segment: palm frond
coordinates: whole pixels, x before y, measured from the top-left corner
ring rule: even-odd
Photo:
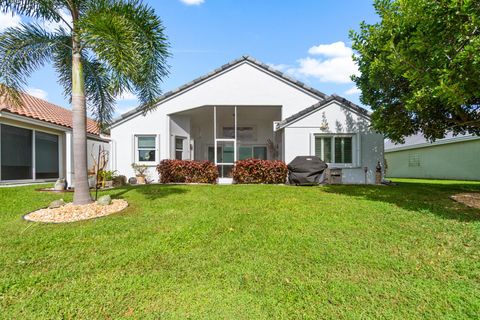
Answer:
[[[59,46],[68,45],[59,41],[59,36],[48,32],[42,29],[38,24],[33,23],[31,24],[23,24],[18,27],[10,28],[6,29],[0,36],[0,82],[10,89],[15,91],[22,90],[27,83],[27,78],[35,71],[43,66],[53,58],[54,49]]]
[[[156,98],[161,94],[161,81],[168,73],[168,67],[166,60],[169,56],[169,46],[162,23],[153,9],[136,0],[127,1],[117,0],[92,1],[77,24],[84,46],[92,51],[98,58],[99,62],[103,63],[110,74],[116,94],[129,90],[136,94],[146,109],[152,107]]]
[[[0,11],[5,12],[14,12],[18,14],[27,16],[32,17],[38,19],[53,20],[57,22],[61,20],[60,9],[68,7],[70,1],[54,0],[0,0]]]
[[[115,99],[113,87],[111,85],[111,75],[101,62],[94,58],[92,58],[83,60],[85,79],[86,94],[88,106],[95,119],[99,124],[102,130],[111,122],[115,107]]]

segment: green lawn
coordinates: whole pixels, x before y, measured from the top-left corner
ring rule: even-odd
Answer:
[[[418,180],[400,180],[397,186],[338,186],[316,187],[260,186],[149,186],[118,189],[110,192],[113,197],[127,199],[131,205],[124,212],[95,220],[60,225],[29,223],[22,220],[21,216],[60,196],[33,191],[35,187],[0,188],[0,317],[12,319],[47,318],[150,318],[154,319],[203,318],[246,319],[299,318],[323,319],[334,318],[358,319],[364,318],[407,319],[419,318],[448,319],[478,318],[480,314],[480,210],[470,209],[447,198],[450,194],[467,191],[480,191],[480,183]]]

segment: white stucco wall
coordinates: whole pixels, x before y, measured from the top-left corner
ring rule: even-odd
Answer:
[[[315,155],[315,135],[346,134],[353,136],[353,163],[348,165],[346,164],[329,164],[329,168],[342,168],[342,182],[352,184],[361,184],[365,183],[365,173],[364,168],[367,167],[367,183],[375,183],[375,169],[378,161],[383,164],[383,136],[370,131],[368,118],[358,114],[352,110],[342,106],[337,102],[334,101],[325,107],[314,112],[284,128],[284,158],[287,163],[294,159],[296,156]],[[328,124],[328,129],[322,127],[323,122]]]
[[[135,175],[130,165],[134,160],[134,148],[133,137],[137,134],[154,134],[159,136],[159,155],[158,160],[169,158],[172,146],[170,115],[176,113],[203,106],[281,106],[283,119],[321,100],[321,98],[292,85],[277,77],[260,69],[249,62],[245,61],[209,80],[161,102],[155,110],[150,112],[145,115],[139,114],[115,125],[111,128],[110,133],[115,152],[113,168],[129,177]],[[157,178],[154,166],[152,164],[150,172],[153,178]],[[175,125],[174,130],[179,129]]]
[[[156,180],[158,176],[154,167],[163,159],[171,158],[175,135],[187,137],[189,145],[194,141],[194,151],[205,157],[206,153],[205,145],[213,144],[213,112],[196,113],[193,118],[190,110],[207,106],[216,106],[220,108],[238,106],[238,125],[257,125],[257,134],[261,139],[272,138],[279,144],[282,159],[288,163],[297,155],[314,155],[314,135],[327,132],[321,129],[322,121],[327,121],[330,133],[354,134],[354,163],[348,166],[344,165],[343,178],[344,183],[365,183],[364,167],[368,167],[367,182],[374,183],[376,161],[383,161],[383,137],[368,130],[369,121],[367,117],[358,114],[335,101],[318,111],[293,123],[286,128],[275,133],[273,131],[272,116],[262,120],[262,108],[277,107],[280,111],[280,121],[322,100],[322,98],[289,83],[275,75],[269,73],[249,62],[245,61],[207,80],[162,101],[155,110],[145,114],[138,114],[125,119],[115,124],[110,130],[113,149],[112,168],[129,177],[135,175],[130,164],[135,161],[134,135],[152,134],[157,136],[158,155],[156,162],[150,164],[149,179]],[[197,153],[194,158],[199,158]]]

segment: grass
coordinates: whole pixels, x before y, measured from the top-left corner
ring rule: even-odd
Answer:
[[[468,208],[447,198],[453,193],[480,191],[480,183],[439,181],[398,180],[397,186],[339,186],[317,187],[257,186],[158,186],[128,187],[110,191],[112,197],[128,199],[130,206],[125,212],[95,220],[59,225],[32,223],[21,220],[22,215],[47,204],[59,196],[34,191],[34,187],[0,188],[0,318],[19,319],[42,318],[149,318],[153,319],[204,318],[246,319],[297,318],[325,319],[332,318],[357,319],[364,318],[407,319],[442,318],[457,319],[478,318],[480,311],[480,210]]]

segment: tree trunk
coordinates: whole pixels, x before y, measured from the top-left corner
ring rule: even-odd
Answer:
[[[87,156],[86,106],[85,89],[85,83],[81,58],[81,50],[78,36],[73,35],[72,64],[72,100],[73,122],[73,151],[74,173],[74,204],[78,205],[92,203],[92,198],[89,191],[88,179]]]

